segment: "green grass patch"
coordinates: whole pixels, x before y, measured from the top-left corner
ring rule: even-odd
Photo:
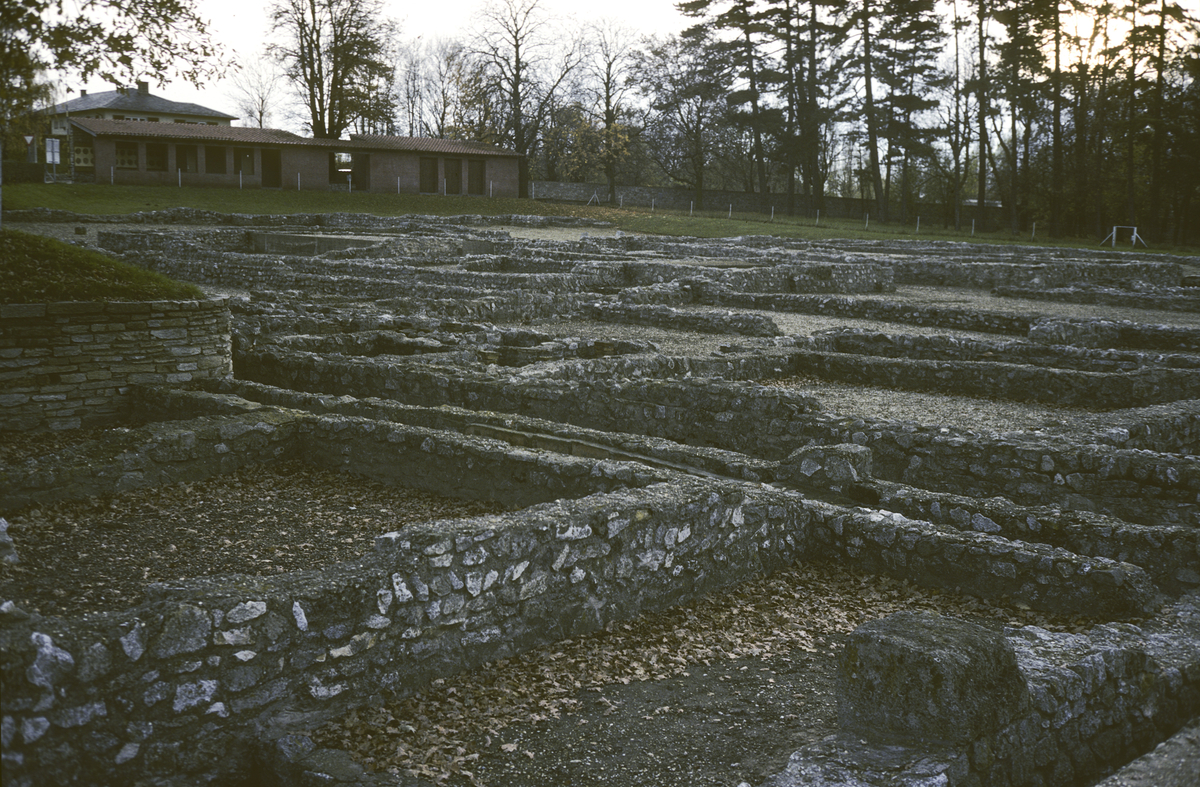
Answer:
[[[100,253],[47,238],[5,228],[0,233],[0,303],[35,303],[65,301],[135,301],[204,299],[203,291],[193,285],[177,282],[165,276],[119,261]]]
[[[42,207],[98,215],[119,215],[181,207],[187,207],[224,213],[264,214],[323,213],[361,213],[382,216],[424,215],[527,215],[568,216],[609,222],[624,231],[663,235],[711,238],[762,235],[811,240],[856,239],[889,240],[893,239],[936,240],[1021,246],[1026,245],[1092,249],[1099,248],[1099,238],[1050,239],[1048,235],[1012,234],[1007,230],[972,233],[969,226],[958,232],[926,217],[918,233],[914,222],[905,224],[872,221],[789,216],[718,211],[676,211],[646,208],[597,206],[508,198],[250,189],[178,188],[155,186],[113,186],[98,184],[14,184],[4,186],[4,208],[11,210]],[[1200,248],[1155,246],[1149,251],[1183,255],[1196,255]],[[1130,250],[1126,243],[1116,250]]]
[[[42,207],[99,215],[119,215],[181,207],[188,207],[225,213],[262,214],[329,213],[361,213],[381,216],[424,215],[501,215],[505,214],[580,215],[575,206],[539,203],[527,199],[368,193],[364,192],[304,191],[264,189],[175,188],[155,186],[114,186],[95,184],[16,184],[4,186],[4,209],[11,210]]]

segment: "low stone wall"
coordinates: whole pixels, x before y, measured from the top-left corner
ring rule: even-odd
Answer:
[[[528,451],[499,441],[356,417],[315,415],[208,394],[150,390],[142,395],[148,412],[190,419],[115,432],[114,442],[45,461],[6,481],[6,488],[32,488],[25,500],[96,494],[158,482],[201,478],[260,459],[288,456],[439,492],[467,493],[520,505],[552,500],[519,513],[415,525],[377,538],[374,551],[359,561],[271,578],[217,577],[152,586],[148,602],[136,608],[73,619],[35,618],[0,625],[4,766],[8,783],[23,785],[135,780],[156,775],[239,775],[262,740],[314,725],[381,694],[402,698],[434,678],[701,595],[801,559],[831,559],[927,585],[1009,598],[1042,610],[1121,617],[1146,615],[1155,602],[1155,589],[1138,566],[883,513],[848,510],[754,483],[692,477],[639,464]],[[471,415],[438,408],[415,417],[454,420]]]
[[[1017,541],[1042,543],[1075,553],[1129,562],[1144,568],[1158,587],[1169,593],[1180,593],[1200,588],[1200,529],[1189,525],[1161,526],[1137,525],[1092,512],[1065,510],[1056,506],[1019,506],[1001,497],[979,498],[867,480],[862,484],[877,493],[879,506],[907,517],[957,529],[994,534]]]
[[[3,652],[3,732],[5,781],[11,784],[61,784],[220,772],[228,779],[246,767],[252,742],[262,733],[318,723],[382,693],[402,697],[439,676],[684,600],[789,563],[801,552],[804,512],[769,509],[766,499],[752,504],[739,488],[659,487],[549,504],[519,514],[418,525],[379,538],[374,552],[359,562],[268,579],[246,577],[188,581],[152,588],[152,601],[140,607],[77,620],[35,619],[0,629]]]
[[[593,303],[583,310],[584,316],[597,321],[652,326],[708,333],[721,333],[765,337],[778,336],[781,332],[772,318],[762,315],[702,309],[683,310],[661,305],[632,305],[605,303]]]
[[[988,704],[955,705],[971,695],[947,686],[947,675],[961,669],[980,682],[998,680],[995,670],[980,675],[982,664],[964,659],[960,650],[946,655],[953,620],[933,624],[936,646],[913,643],[909,655],[880,659],[883,663],[862,669],[854,679],[883,681],[903,687],[920,706],[912,709],[940,720],[958,740],[952,744],[907,737],[883,737],[878,728],[848,722],[843,732],[793,753],[785,771],[769,779],[764,787],[803,787],[816,784],[933,784],[956,787],[1088,784],[1174,734],[1200,711],[1200,601],[1193,595],[1183,598],[1141,627],[1113,624],[1098,626],[1085,635],[1047,632],[1035,627],[1004,630],[1001,646],[1021,672],[1000,689],[1010,698],[1003,716]],[[912,643],[910,617],[902,614],[866,624],[851,635],[853,646],[894,650],[901,641]],[[994,725],[965,722],[964,712],[994,716]],[[1190,774],[1172,770],[1157,775],[1183,778],[1179,785],[1190,784]],[[852,706],[862,698],[842,693],[838,703]]]
[[[795,346],[822,352],[844,353],[915,360],[958,361],[987,361],[1094,372],[1126,372],[1145,368],[1200,369],[1200,357],[1193,354],[1094,348],[1061,343],[1049,344],[1023,340],[989,341],[952,336],[933,336],[885,333],[855,329],[837,329],[819,334],[806,341],[796,340]]]
[[[1190,457],[1155,454],[1100,445],[1083,446],[928,426],[820,414],[818,402],[799,391],[729,381],[776,379],[797,374],[804,356],[785,353],[728,358],[612,358],[552,365],[537,376],[513,378],[345,358],[338,359],[268,347],[245,354],[239,362],[239,378],[286,388],[334,395],[377,396],[420,406],[448,404],[473,409],[515,413],[606,431],[625,431],[743,453],[778,462],[803,445],[853,443],[871,447],[878,477],[939,490],[981,496],[1004,495],[1023,505],[1055,504],[1098,511],[1143,524],[1200,524],[1200,464]],[[690,376],[673,382],[656,378]]]
[[[872,263],[837,264],[831,263],[798,263],[785,259],[775,259],[749,256],[743,248],[741,251],[754,265],[730,269],[705,265],[706,258],[696,258],[691,265],[677,262],[625,261],[619,263],[624,286],[645,286],[669,282],[700,279],[713,286],[722,287],[737,292],[770,293],[828,293],[891,292],[895,290],[891,268],[885,265]],[[705,253],[712,254],[717,250],[705,249]]]
[[[970,497],[878,480],[869,468],[850,484],[835,484],[855,502],[867,502],[908,517],[945,527],[1001,536],[1016,541],[1045,543],[1077,554],[1130,562],[1143,567],[1158,587],[1173,594],[1200,587],[1200,529],[1186,525],[1138,525],[1088,511],[1064,509],[1059,505],[1020,506],[1001,497]],[[796,455],[823,454],[843,448],[871,450],[854,444],[803,448],[782,462],[758,461],[744,454],[709,448],[695,448],[662,439],[585,429],[515,414],[481,412],[447,407],[423,408],[388,401],[314,395],[233,380],[220,383],[214,388],[280,407],[299,407],[318,413],[333,413],[499,437],[515,445],[546,448],[561,453],[611,458],[629,456],[647,464],[700,475],[799,486],[803,492],[821,479],[796,467]],[[196,415],[223,412],[219,409],[195,409],[198,403],[211,401],[207,394],[147,389],[139,405],[159,418],[180,410]]]
[[[1143,368],[1128,372],[1097,372],[990,361],[956,361],[916,360],[831,352],[815,352],[799,350],[792,356],[790,365],[794,373],[847,383],[979,397],[991,397],[1013,401],[1033,401],[1098,411],[1143,406],[1193,398],[1200,389],[1200,369]]]
[[[709,305],[858,318],[903,324],[928,326],[1023,336],[1029,332],[1030,318],[1006,313],[940,306],[921,306],[875,298],[855,298],[833,295],[773,294],[739,293],[712,288],[702,293],[699,302]]]
[[[1183,352],[1200,350],[1200,329],[1192,327],[1143,324],[1126,321],[1117,321],[1090,319],[1071,319],[1041,318],[1029,327],[1029,340],[1045,344],[1067,344],[1082,347],[1124,347],[1132,349]]]
[[[161,414],[179,417],[173,409],[182,404],[190,418],[106,433],[100,441],[77,446],[67,454],[0,468],[0,510],[12,511],[29,505],[79,499],[178,482],[192,482],[232,472],[247,465],[283,458],[299,458],[322,467],[341,468],[395,483],[457,497],[478,497],[518,506],[606,491],[618,486],[643,486],[662,477],[644,468],[613,462],[598,466],[597,461],[571,458],[547,465],[530,454],[514,454],[506,443],[411,426],[407,428],[349,417],[325,421],[302,412],[246,403],[235,407],[243,412],[230,415],[227,401],[213,407],[223,416],[216,421],[197,408],[196,396],[170,399],[172,412]],[[373,441],[384,443],[366,460],[359,452]],[[468,467],[476,483],[464,486],[459,480]],[[375,466],[380,455],[385,455],[388,462]]]
[[[223,300],[201,301],[110,302],[106,303],[74,302],[0,305],[0,430],[56,430],[107,424],[127,414],[127,393],[132,384],[176,385],[231,375],[232,367],[228,308]]]
[[[1195,312],[1200,311],[1200,293],[1193,287],[1173,287],[1155,288],[1146,292],[1090,285],[1080,287],[1072,286],[1053,289],[1002,286],[994,289],[994,293],[998,296],[1059,302],[1108,305],[1126,309],[1132,308]]]
[[[1038,264],[987,262],[968,263],[925,258],[916,259],[895,259],[891,262],[897,284],[933,286],[970,286],[987,289],[1003,286],[1033,286],[1046,289],[1078,284],[1111,285],[1136,281],[1160,287],[1179,287],[1183,270],[1177,263],[1151,262],[1097,264],[1080,262],[1042,263]]]

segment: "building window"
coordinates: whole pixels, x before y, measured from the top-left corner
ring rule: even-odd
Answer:
[[[444,160],[445,193],[449,195],[457,195],[462,193],[462,160],[448,158]]]
[[[167,145],[163,143],[146,143],[146,165],[147,171],[166,171],[168,158],[167,153]]]
[[[73,149],[74,163],[76,167],[83,167],[90,168],[95,166],[94,148],[90,145],[75,145]]]
[[[198,165],[197,146],[193,145],[176,145],[176,164],[178,169],[186,173],[194,173],[198,172]]]
[[[206,174],[227,174],[227,155],[226,148],[222,146],[212,146],[210,145],[205,147],[205,157],[206,161],[205,170]]]
[[[485,186],[485,161],[481,160],[468,160],[468,194],[473,195],[483,195],[486,193]]]
[[[136,142],[115,142],[115,166],[119,169],[138,169],[138,147]]]
[[[329,163],[329,183],[335,186],[346,186],[350,183],[350,179],[353,169],[353,159],[352,154],[345,152],[334,152],[330,154]]]
[[[419,187],[420,193],[436,193],[439,191],[438,184],[438,159],[431,157],[422,157],[420,160]]]
[[[252,149],[238,148],[234,150],[235,166],[235,170],[240,173],[247,175],[254,175],[254,154]]]
[[[149,117],[147,122],[152,122],[156,123],[159,122],[159,118],[155,117]]]

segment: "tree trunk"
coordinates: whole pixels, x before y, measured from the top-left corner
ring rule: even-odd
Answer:
[[[977,0],[978,4],[979,25],[978,29],[979,69],[977,90],[979,131],[978,148],[979,152],[976,215],[981,225],[986,228],[987,165],[989,144],[986,123],[988,112],[988,96],[986,46],[986,23],[988,12],[987,0]]]
[[[1162,214],[1162,166],[1164,131],[1164,85],[1166,30],[1166,0],[1160,0],[1160,17],[1157,35],[1156,72],[1154,108],[1150,121],[1153,129],[1151,158],[1150,202],[1150,229],[1148,234],[1153,240],[1161,242],[1165,224]]]
[[[880,221],[887,222],[887,208],[886,197],[883,191],[879,155],[878,121],[873,101],[872,40],[870,25],[872,12],[870,0],[864,0],[862,12],[863,68],[865,87],[864,112],[867,124],[869,166],[877,213]]]
[[[1062,210],[1064,178],[1064,159],[1062,117],[1061,42],[1061,18],[1059,0],[1054,0],[1053,18],[1054,64],[1052,78],[1052,181],[1051,188],[1052,192],[1050,218],[1050,233],[1052,237],[1061,237],[1063,233],[1062,222]]]

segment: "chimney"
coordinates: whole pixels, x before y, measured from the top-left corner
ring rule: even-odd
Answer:
[[[135,84],[137,84],[138,93],[141,95],[149,95],[148,82],[144,81],[139,81]]]
[[[81,89],[80,93],[80,97],[85,97],[87,94],[87,90],[85,89]]]

